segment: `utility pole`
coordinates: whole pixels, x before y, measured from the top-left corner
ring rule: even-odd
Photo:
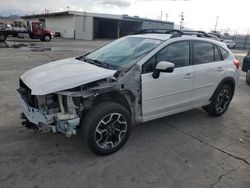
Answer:
[[[181,18],[180,23],[180,30],[183,30],[183,26],[184,18],[184,12],[181,12],[180,17]]]
[[[163,11],[161,11],[160,20],[162,20],[163,15]]]
[[[218,15],[216,18],[215,29],[216,32],[218,24],[219,17]]]
[[[28,15],[30,10],[29,9],[29,0],[26,0],[26,2],[27,6],[26,4],[27,8],[26,6],[27,10],[26,9],[27,13]]]
[[[166,21],[168,21],[168,13],[165,14],[166,18]]]

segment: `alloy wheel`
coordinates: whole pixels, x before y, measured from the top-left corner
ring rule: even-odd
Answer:
[[[122,114],[118,113],[111,113],[101,119],[96,128],[95,133],[95,139],[96,143],[100,148],[105,149],[111,149],[119,145],[124,138],[126,134],[127,130],[127,123],[126,119]]]
[[[216,110],[220,113],[221,113],[226,110],[226,109],[228,106],[230,102],[230,98],[229,91],[225,89],[221,91],[217,98],[216,103]]]

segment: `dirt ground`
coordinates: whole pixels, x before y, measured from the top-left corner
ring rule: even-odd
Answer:
[[[210,117],[201,109],[194,110],[138,125],[133,127],[131,136],[127,144],[115,154],[104,157],[96,156],[84,147],[80,135],[68,138],[61,134],[45,133],[40,133],[23,128],[19,119],[20,110],[17,101],[15,91],[17,87],[19,76],[31,68],[51,61],[81,55],[109,41],[91,41],[56,39],[49,43],[21,39],[17,41],[10,40],[0,44],[0,161],[0,188],[7,188],[21,187],[28,188],[51,187],[125,187],[176,187],[209,188],[213,187],[234,188],[250,188],[250,87],[245,84],[245,74],[241,72],[240,81],[234,98],[226,114],[217,118]],[[246,51],[234,50],[235,55],[241,62]]]

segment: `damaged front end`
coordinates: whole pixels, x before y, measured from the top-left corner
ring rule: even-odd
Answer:
[[[100,102],[110,100],[125,106],[130,112],[134,123],[141,121],[141,100],[140,77],[140,71],[138,66],[135,66],[127,72],[117,72],[114,76],[92,82],[73,88],[44,95],[32,95],[31,89],[20,79],[20,87],[17,91],[17,96],[22,110],[21,119],[23,119],[23,124],[28,128],[33,128],[44,131],[49,131],[62,133],[69,137],[76,134],[77,129],[80,127],[80,122],[84,115],[91,110],[91,108]]]
[[[63,133],[67,136],[71,136],[72,134],[76,134],[76,127],[79,125],[80,119],[76,113],[75,109],[73,108],[65,110],[65,104],[68,103],[73,99],[69,97],[67,98],[59,94],[55,93],[56,94],[40,95],[42,96],[35,95],[31,95],[31,89],[24,84],[20,78],[20,87],[17,91],[17,97],[20,104],[22,110],[21,117],[23,120],[22,124],[28,128],[32,128],[44,131],[48,131],[59,132]]]

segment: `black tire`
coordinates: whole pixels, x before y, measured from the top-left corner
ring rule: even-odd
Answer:
[[[44,35],[41,41],[49,42],[50,41],[52,37],[51,36],[47,34],[48,35]]]
[[[14,37],[18,37],[18,33],[13,33],[12,37],[13,36]]]
[[[247,85],[250,85],[250,73],[247,72],[246,77],[246,81]]]
[[[4,42],[7,38],[7,34],[6,36],[5,33],[0,33],[0,42]]]
[[[33,34],[29,34],[30,39],[34,39],[34,38]]]
[[[104,102],[97,105],[87,113],[83,120],[81,125],[82,131],[82,135],[90,149],[95,153],[99,155],[106,155],[111,154],[119,150],[127,141],[130,135],[132,122],[131,120],[131,116],[128,110],[124,107],[119,104],[112,102]],[[107,143],[102,145],[102,142]],[[113,119],[117,118],[117,120]],[[101,122],[106,122],[104,123]]]
[[[233,93],[232,89],[229,85],[225,84],[219,88],[219,89],[215,91],[215,93],[212,98],[211,101],[211,103],[207,106],[203,107],[204,109],[209,115],[214,116],[220,116],[224,114],[228,108],[232,99],[233,95]]]

